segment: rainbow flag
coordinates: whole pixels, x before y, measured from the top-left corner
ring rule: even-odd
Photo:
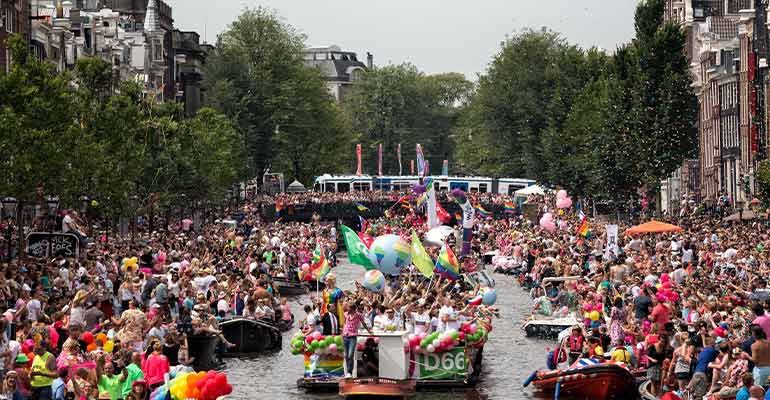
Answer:
[[[355,203],[355,205],[359,212],[364,212],[369,210],[368,208],[360,203]]]
[[[504,212],[507,213],[514,213],[516,208],[515,204],[512,202],[505,202],[504,205]]]
[[[425,178],[424,182],[425,190],[421,195],[416,198],[416,203],[418,207],[422,206],[428,199],[428,192],[432,189],[433,185],[433,179],[431,178]]]
[[[310,267],[310,275],[312,275],[312,280],[322,281],[325,277],[330,271],[330,266],[323,253],[323,252],[318,244],[313,254],[312,263]]]
[[[578,228],[577,233],[579,235],[583,237],[588,237],[590,234],[589,226],[588,223],[587,218],[583,217],[581,223]]]
[[[444,243],[435,266],[435,271],[444,277],[451,280],[455,280],[459,277],[460,271],[460,267],[459,262],[451,248]]]
[[[283,207],[282,202],[279,200],[278,199],[275,203],[275,214],[280,217]]]
[[[490,217],[492,213],[489,211],[483,208],[484,207],[480,204],[473,208],[475,208],[477,212],[481,217],[486,218]]]

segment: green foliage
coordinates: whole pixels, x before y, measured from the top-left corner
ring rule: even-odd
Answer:
[[[14,53],[14,64],[10,73],[0,76],[0,171],[0,193],[16,197],[23,201],[32,201],[36,186],[42,185],[47,193],[60,196],[63,206],[76,206],[78,197],[84,194],[96,199],[106,212],[126,215],[130,196],[139,196],[141,206],[147,206],[152,198],[160,199],[160,204],[169,204],[181,195],[198,200],[221,199],[224,191],[243,176],[236,166],[244,164],[243,139],[226,116],[211,110],[204,110],[192,120],[182,120],[181,106],[176,103],[156,104],[144,98],[137,83],[129,81],[113,85],[111,64],[96,58],[79,58],[74,74],[59,73],[48,63],[29,56],[25,47],[17,37],[8,41]]]
[[[398,174],[397,145],[402,144],[402,161],[403,173],[409,174],[409,160],[415,158],[415,144],[421,143],[424,153],[431,166],[431,173],[439,173],[443,159],[449,159],[453,151],[453,144],[449,136],[457,123],[463,106],[474,87],[461,74],[453,73],[433,75],[426,75],[410,64],[401,64],[372,69],[363,74],[343,103],[343,107],[363,149],[362,159],[364,173],[377,174],[377,149],[379,144],[383,144],[383,174]],[[344,150],[350,155],[348,169],[353,170],[353,144]]]
[[[305,67],[302,62],[302,52],[304,48],[304,37],[272,11],[261,7],[245,10],[218,38],[217,45],[207,62],[205,86],[207,91],[206,101],[209,106],[232,117],[242,135],[249,159],[249,174],[260,176],[268,169],[289,174],[286,178],[295,178],[308,183],[313,175],[320,171],[335,172],[342,168],[338,155],[341,148],[349,147],[349,135],[318,71]]]
[[[758,164],[755,176],[755,182],[756,190],[757,194],[762,201],[765,206],[770,205],[770,159],[765,159]]]

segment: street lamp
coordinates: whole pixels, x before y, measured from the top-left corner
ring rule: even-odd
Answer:
[[[9,219],[12,218],[16,221],[16,211],[18,202],[15,198],[11,197],[6,197],[2,199],[2,209],[4,214],[8,216]],[[9,262],[11,258],[11,244],[13,236],[13,226],[9,223],[6,227],[6,257]]]

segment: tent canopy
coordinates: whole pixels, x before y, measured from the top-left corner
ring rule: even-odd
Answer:
[[[287,188],[287,192],[290,193],[303,193],[307,191],[303,184],[296,180],[294,180]]]
[[[639,225],[633,227],[625,231],[625,235],[627,236],[650,233],[678,232],[683,231],[683,228],[675,225],[665,223],[658,221],[652,220],[652,221]]]
[[[528,187],[518,190],[515,192],[515,196],[523,196],[525,197],[531,195],[544,195],[546,190],[542,187],[538,185],[533,185]]]

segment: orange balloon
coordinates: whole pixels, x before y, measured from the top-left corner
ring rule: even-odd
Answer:
[[[91,352],[97,349],[97,347],[96,343],[92,343],[87,346],[87,351],[90,352]]]
[[[102,333],[99,333],[96,337],[96,339],[101,341],[102,344],[104,344],[106,343],[108,339],[106,334]]]

